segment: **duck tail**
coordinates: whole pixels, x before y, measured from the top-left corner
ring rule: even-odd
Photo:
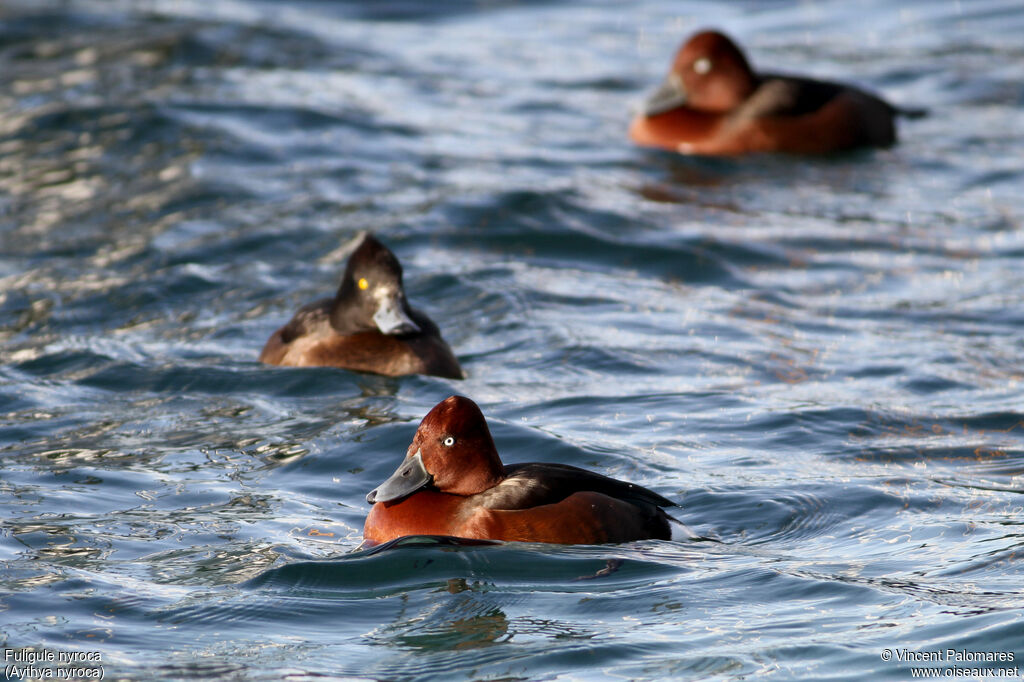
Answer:
[[[666,513],[665,515],[670,523],[670,540],[677,541],[696,540],[701,538],[681,521]]]

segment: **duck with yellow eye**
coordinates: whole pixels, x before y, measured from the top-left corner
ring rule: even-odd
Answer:
[[[365,234],[349,259],[339,288],[334,298],[315,301],[299,309],[290,322],[276,331],[267,342],[259,358],[263,363],[290,366],[331,366],[392,376],[422,374],[461,379],[464,375],[456,358],[431,319],[408,304],[403,287],[401,266],[394,254],[370,234]]]

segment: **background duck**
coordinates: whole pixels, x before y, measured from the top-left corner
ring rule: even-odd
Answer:
[[[461,367],[433,321],[425,314],[409,306],[404,290],[401,265],[392,252],[370,234],[365,234],[350,258],[335,297],[315,301],[299,309],[290,322],[273,333],[260,353],[259,361],[269,364],[292,366],[331,366],[392,376],[414,374],[425,374],[458,379],[464,378]]]
[[[755,73],[744,55],[731,39],[718,31],[705,31],[695,34],[679,49],[664,83],[644,102],[642,112],[634,118],[628,134],[635,143],[689,154],[732,155],[754,152],[778,152],[821,154],[862,147],[888,147],[896,142],[895,115],[900,114],[915,117],[925,114],[923,110],[903,110],[866,91],[840,83],[772,73]]]

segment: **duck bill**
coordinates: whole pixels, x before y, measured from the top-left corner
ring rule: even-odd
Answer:
[[[371,504],[398,500],[418,491],[432,484],[434,478],[424,467],[420,449],[413,456],[406,458],[395,472],[379,486],[366,496],[367,502]]]
[[[688,99],[686,91],[683,87],[680,79],[671,73],[655,91],[648,96],[641,105],[641,113],[646,116],[653,116],[668,112],[673,109],[686,105]]]
[[[389,293],[380,299],[377,311],[373,314],[373,320],[381,333],[388,335],[397,335],[420,332],[420,328],[406,313],[403,299],[399,293]]]

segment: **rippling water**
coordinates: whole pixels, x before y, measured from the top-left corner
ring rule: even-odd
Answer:
[[[1017,1],[726,3],[495,2],[19,1],[0,7],[0,641],[7,650],[99,651],[107,678],[629,679],[910,678],[909,663],[881,660],[884,649],[1005,651],[1024,661],[1021,512],[1024,505],[1024,83],[1024,10]],[[428,408],[455,391],[481,403],[505,461],[561,461],[645,484],[683,504],[678,516],[709,540],[592,547],[414,544],[358,553],[367,492],[392,471]],[[712,24],[735,34],[757,64],[855,81],[932,115],[901,124],[899,147],[832,158],[693,159],[636,149],[624,138],[631,107],[664,73],[673,50],[689,32]],[[254,360],[265,339],[300,305],[334,289],[346,257],[341,247],[361,229],[373,229],[403,260],[411,300],[437,320],[470,377],[465,381],[262,367]]]

